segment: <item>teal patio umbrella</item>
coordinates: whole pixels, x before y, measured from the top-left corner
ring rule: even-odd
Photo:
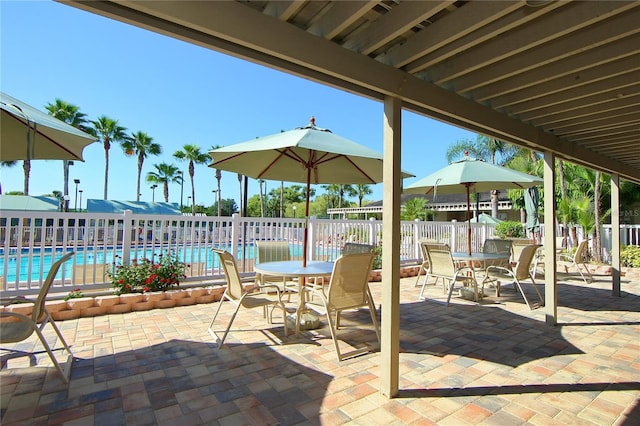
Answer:
[[[443,168],[405,187],[403,192],[409,194],[433,194],[434,200],[438,191],[445,193],[466,193],[467,201],[467,217],[471,218],[470,205],[470,192],[482,192],[500,189],[525,189],[544,183],[541,178],[504,167],[498,166],[476,159],[470,158],[467,153],[461,161],[454,162]],[[468,229],[468,253],[471,254],[471,228],[469,224]]]
[[[383,156],[378,152],[337,135],[326,129],[317,127],[312,116],[309,125],[291,130],[216,149],[209,152],[214,162],[209,166],[217,169],[241,174],[256,179],[264,179],[302,183],[306,184],[305,223],[303,242],[303,265],[307,260],[307,224],[309,213],[309,196],[311,184],[375,184],[383,181]],[[415,176],[403,171],[403,178]]]
[[[9,161],[46,159],[69,160],[83,160],[82,152],[85,147],[98,139],[53,117],[7,94],[0,92],[0,161]]]
[[[470,219],[471,224],[472,223],[494,224],[497,224],[503,221],[500,221],[502,220],[492,217],[492,216],[485,213],[482,213]]]

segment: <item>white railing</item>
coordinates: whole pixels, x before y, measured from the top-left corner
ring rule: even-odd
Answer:
[[[238,215],[227,217],[158,215],[110,214],[30,212],[18,212],[2,211],[0,222],[0,290],[2,296],[33,294],[37,292],[52,262],[63,252],[75,251],[76,255],[62,267],[54,284],[53,292],[66,292],[76,288],[83,290],[110,290],[111,286],[107,273],[116,260],[127,263],[134,259],[150,258],[170,251],[177,254],[181,260],[190,265],[187,282],[218,279],[223,276],[211,249],[217,247],[230,251],[237,258],[239,269],[244,273],[252,274],[256,240],[286,240],[291,243],[293,258],[301,258],[305,219],[243,218]],[[358,242],[381,245],[382,222],[378,220],[335,220],[310,218],[308,224],[308,258],[313,259],[333,259],[338,257],[345,242]],[[448,241],[454,251],[465,250],[467,240],[466,223],[405,221],[401,223],[401,262],[414,263],[420,259],[419,240],[425,238]],[[484,239],[493,236],[493,225],[471,224],[473,249],[479,250]]]

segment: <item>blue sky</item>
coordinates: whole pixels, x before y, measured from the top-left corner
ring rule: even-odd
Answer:
[[[143,201],[151,201],[151,191],[144,181],[146,173],[153,170],[153,164],[163,162],[174,163],[187,173],[187,164],[176,161],[171,154],[186,144],[198,144],[204,153],[213,145],[228,145],[306,125],[314,115],[317,125],[331,130],[338,135],[382,152],[383,107],[381,103],[180,41],[57,3],[46,1],[25,2],[0,0],[0,87],[2,91],[42,110],[49,103],[59,98],[76,105],[92,120],[102,114],[117,120],[131,132],[144,131],[163,147],[162,156],[149,158],[144,162],[141,190]],[[417,176],[404,181],[406,185],[446,165],[446,149],[460,139],[476,139],[474,133],[405,111],[402,118],[402,168]],[[105,162],[103,144],[95,143],[84,149],[84,162],[77,162],[70,169],[70,205],[74,206],[75,190],[73,179],[80,179],[84,206],[87,198],[102,199]],[[119,145],[111,145],[108,199],[135,200],[136,158],[125,157]],[[63,189],[62,161],[32,161],[30,195],[40,195]],[[213,169],[201,164],[195,171],[196,203],[208,205],[213,204],[216,185]],[[12,168],[2,168],[0,178],[3,192],[23,189],[23,170],[20,164]],[[237,174],[222,173],[222,197],[239,199]],[[180,203],[180,185],[170,185],[170,201]],[[370,200],[382,199],[382,184],[377,184]],[[250,181],[249,195],[258,193],[258,183]],[[185,182],[184,203],[190,193],[190,184]],[[268,190],[278,186],[278,182],[268,182]],[[162,199],[161,191],[156,190],[156,202]]]

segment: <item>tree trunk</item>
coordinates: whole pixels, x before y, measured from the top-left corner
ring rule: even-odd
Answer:
[[[595,176],[594,199],[595,223],[596,221],[595,228],[594,255],[596,262],[600,262],[602,260],[601,251],[601,236],[600,227],[601,217],[600,212],[601,208],[600,197],[600,189],[601,172],[596,170]]]
[[[138,160],[137,181],[136,197],[136,201],[139,202],[140,200],[140,194],[141,176],[144,158],[142,155],[139,155]]]
[[[64,200],[64,211],[68,213],[69,207],[69,161],[67,160],[63,160],[63,170],[64,188],[63,192]]]
[[[108,182],[109,160],[109,153],[110,145],[108,141],[105,141],[104,145],[105,151],[105,165],[104,184],[104,188],[103,199],[107,201],[108,187]]]
[[[240,188],[239,194],[240,198],[239,199],[239,210],[240,216],[243,216],[243,200],[242,181],[242,175],[238,173],[237,176],[239,184],[239,190]]]
[[[30,169],[31,169],[29,160],[24,160],[23,162],[24,178],[24,195],[29,195],[29,189]]]
[[[220,218],[221,215],[221,179],[222,175],[220,170],[216,169],[217,190],[217,199],[218,211],[217,213]]]
[[[561,194],[562,199],[567,199],[567,187],[565,179],[563,161],[561,160],[557,160],[558,164],[558,179],[560,184],[560,188]],[[563,227],[561,232],[563,237],[567,237],[569,235],[564,235],[564,231],[568,229],[568,224],[566,218],[563,222]],[[554,209],[556,204],[554,199]],[[567,246],[568,248],[568,243]]]
[[[284,216],[284,183],[285,182],[281,181],[280,201],[280,217],[283,218]]]
[[[491,193],[491,203],[492,217],[497,218],[498,218],[498,211],[499,191],[497,190],[492,190]]]

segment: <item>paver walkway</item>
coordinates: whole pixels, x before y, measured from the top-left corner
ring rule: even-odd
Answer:
[[[258,311],[241,311],[223,349],[216,350],[206,329],[215,305],[198,305],[58,322],[76,357],[69,386],[64,384],[44,353],[37,355],[37,366],[29,367],[28,356],[9,360],[9,369],[1,371],[1,425],[171,425],[324,424],[385,425],[389,424],[598,425],[640,425],[640,283],[622,280],[623,298],[611,297],[609,277],[596,277],[596,282],[585,286],[581,280],[564,280],[558,285],[560,324],[554,328],[544,324],[544,310],[529,311],[519,295],[504,289],[500,298],[487,297],[479,304],[456,298],[447,309],[441,285],[429,286],[426,301],[419,301],[414,277],[401,280],[400,397],[389,400],[380,393],[380,352],[376,352],[338,363],[327,328],[302,333],[299,339],[289,338],[281,344],[283,328],[279,316],[270,327]],[[362,322],[365,331],[343,332],[348,342],[374,341],[374,334],[368,326],[367,311],[343,314],[343,324]],[[15,347],[20,350],[42,350],[34,338]],[[370,284],[379,307],[380,283]]]

